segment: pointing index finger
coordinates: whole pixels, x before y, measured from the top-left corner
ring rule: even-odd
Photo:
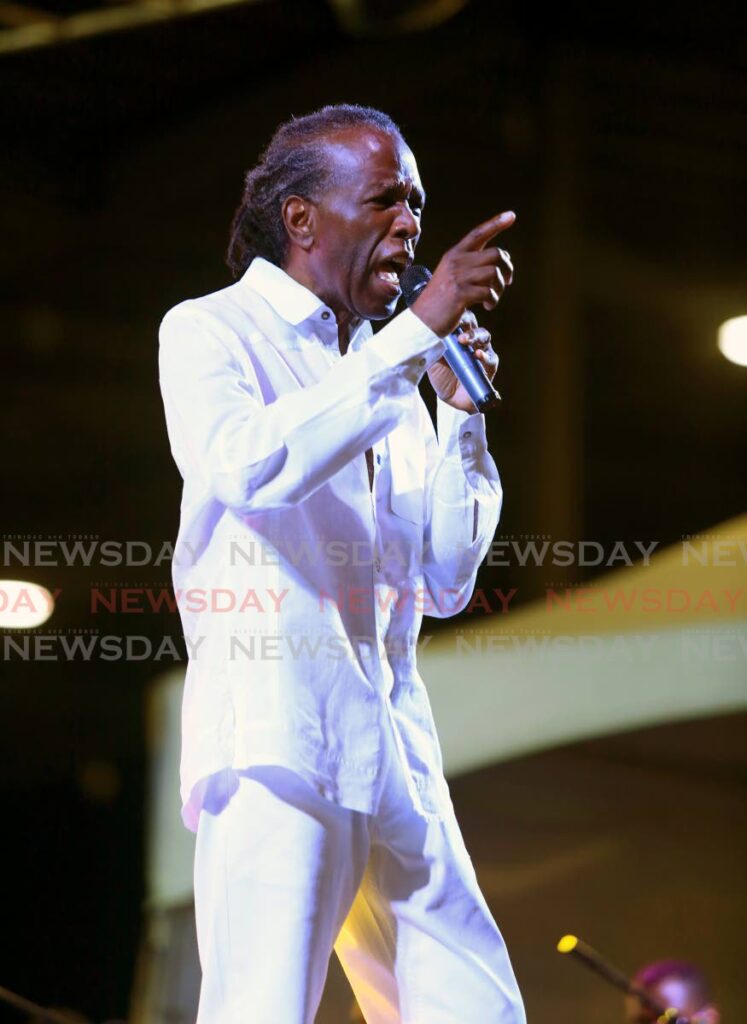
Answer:
[[[477,226],[469,232],[458,246],[469,251],[477,251],[485,247],[488,241],[511,226],[517,217],[513,211],[504,211]]]

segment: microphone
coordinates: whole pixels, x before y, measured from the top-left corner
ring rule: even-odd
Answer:
[[[458,331],[456,330],[443,339],[446,346],[445,359],[469,395],[480,413],[497,405],[501,397],[487,377],[484,367],[471,350],[458,342]],[[424,265],[412,265],[404,270],[401,276],[400,283],[404,301],[408,308],[412,305],[433,275]]]

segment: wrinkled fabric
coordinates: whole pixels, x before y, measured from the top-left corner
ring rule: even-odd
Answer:
[[[438,819],[450,810],[450,801],[428,695],[417,667],[417,643],[423,614],[446,618],[465,608],[472,594],[477,570],[495,533],[502,500],[500,478],[486,444],[484,415],[464,413],[437,399],[436,431],[417,387],[425,370],[444,353],[445,345],[410,309],[398,314],[374,335],[369,322],[358,321],[345,356],[340,354],[335,316],[319,298],[271,263],[257,257],[238,281],[220,291],[178,303],[164,315],[159,332],[160,383],[172,453],[184,483],[172,576],[189,657],[183,697],[181,775],[182,818],[196,832],[205,792],[214,773],[261,764],[283,766],[297,772],[328,800],[363,813],[375,813],[385,720],[391,715],[409,791],[420,815]],[[365,451],[373,451],[374,481],[370,488]]]
[[[526,1024],[523,1005],[505,943],[480,890],[475,870],[453,812],[436,821],[425,821],[412,807],[391,723],[387,729],[377,814],[369,817],[326,800],[285,767],[258,765],[235,774],[230,768],[212,778],[198,826],[194,870],[196,925],[202,978],[197,1024],[314,1024],[333,947],[369,1024]]]

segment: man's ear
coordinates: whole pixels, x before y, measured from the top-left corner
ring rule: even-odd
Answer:
[[[317,211],[312,201],[293,195],[286,198],[282,204],[281,211],[284,224],[291,242],[308,251],[313,244],[316,228]]]

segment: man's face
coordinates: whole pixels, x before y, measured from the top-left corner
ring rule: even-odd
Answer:
[[[336,172],[334,184],[316,205],[317,217],[309,263],[315,293],[327,303],[339,317],[360,317],[373,320],[385,318],[393,314],[400,292],[398,276],[412,259],[420,233],[420,223],[424,194],[414,156],[402,140],[368,128],[360,127],[335,134],[328,141],[329,157]]]

